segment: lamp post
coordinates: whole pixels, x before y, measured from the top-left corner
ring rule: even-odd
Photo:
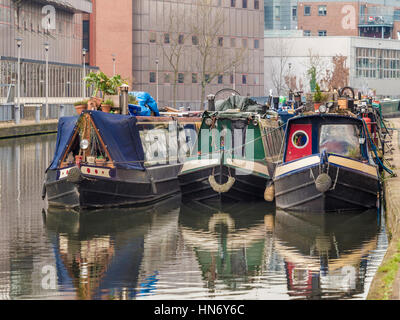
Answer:
[[[18,56],[17,75],[18,80],[17,81],[17,105],[15,109],[15,120],[16,124],[19,124],[20,122],[20,102],[21,92],[20,88],[21,82],[21,68],[20,64],[21,60],[21,54],[22,38],[18,38],[16,39],[17,43],[17,52]]]
[[[235,79],[236,71],[236,66],[234,66],[233,69],[233,90],[236,90],[236,83]]]
[[[156,65],[156,102],[158,106],[159,100],[159,60],[157,57],[155,61]]]
[[[112,54],[113,66],[113,76],[115,76],[116,72],[116,55],[114,54]]]
[[[87,51],[84,47],[82,50],[83,62],[83,78],[82,94],[83,98],[86,98],[86,82],[84,78],[86,77],[86,55]]]
[[[45,94],[46,97],[45,102],[45,118],[48,119],[49,117],[49,107],[48,103],[49,89],[49,77],[48,79],[49,71],[48,61],[49,51],[49,43],[45,42],[47,43],[44,43],[45,52],[46,66],[46,75]]]

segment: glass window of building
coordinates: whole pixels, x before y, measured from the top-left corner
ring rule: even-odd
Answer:
[[[196,84],[197,82],[198,84],[198,77],[197,73],[192,73],[192,83]]]
[[[195,35],[193,35],[192,38],[192,44],[194,45],[198,45],[198,37]]]
[[[178,83],[182,83],[180,84],[184,83],[184,73],[178,73]]]
[[[242,75],[242,84],[247,84],[247,75]]]
[[[292,19],[293,21],[297,20],[297,6],[293,6],[292,9]]]
[[[309,30],[304,30],[303,33],[304,36],[311,36],[311,31]]]
[[[150,72],[149,75],[149,82],[151,83],[155,83],[156,81],[156,72]]]
[[[318,15],[321,16],[326,16],[327,14],[327,9],[326,5],[320,5],[318,8]]]
[[[318,32],[318,36],[327,36],[327,31],[325,30],[319,30]]]
[[[247,8],[247,0],[242,0],[242,8]]]
[[[164,83],[170,83],[170,74],[169,73],[165,73],[164,76]]]
[[[223,45],[223,37],[218,37],[218,46],[222,47]]]
[[[256,39],[254,41],[254,48],[257,49],[259,48],[259,41],[260,40]]]
[[[178,43],[180,44],[184,44],[184,35],[183,34],[179,34],[178,39]]]
[[[310,16],[311,14],[311,6],[304,6],[304,16]]]
[[[254,9],[258,10],[259,8],[259,0],[255,0],[254,3]]]
[[[167,33],[165,33],[164,36],[164,42],[165,44],[169,44],[170,42],[170,35]]]
[[[235,7],[236,5],[236,0],[231,0],[231,7]]]
[[[230,74],[230,83],[233,84],[234,82],[234,75],[232,74]]]
[[[218,84],[223,84],[223,75],[218,75]]]
[[[276,20],[280,20],[280,6],[275,6],[274,9],[274,19]]]
[[[205,79],[204,79],[206,83],[210,83],[211,82],[210,77],[210,75],[209,74],[205,74]]]
[[[155,43],[157,38],[156,36],[156,32],[150,32],[149,35],[149,42],[151,43]]]

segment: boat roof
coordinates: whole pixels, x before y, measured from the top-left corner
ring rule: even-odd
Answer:
[[[300,122],[305,119],[311,121],[311,122],[315,120],[318,121],[322,121],[332,119],[337,120],[341,120],[339,121],[344,122],[344,120],[348,120],[350,122],[357,122],[362,123],[362,120],[358,118],[353,114],[349,114],[327,113],[319,114],[321,113],[316,113],[314,114],[308,114],[296,116],[288,120],[288,125],[289,125],[296,122]]]

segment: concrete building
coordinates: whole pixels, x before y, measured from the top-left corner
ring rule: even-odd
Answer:
[[[0,0],[0,103],[4,101],[10,93],[10,88],[15,88],[17,76],[17,45],[16,38],[22,38],[21,53],[21,97],[45,97],[45,43],[49,43],[49,97],[82,97],[83,60],[82,49],[82,13],[91,13],[92,5],[90,0],[64,0],[54,1],[32,0],[26,1]]]
[[[94,0],[93,5],[93,12],[90,16],[90,63],[99,67],[107,74],[112,75],[115,67],[116,72],[129,80],[133,90],[149,92],[152,96],[158,99],[160,105],[170,105],[173,98],[173,73],[172,68],[163,52],[162,47],[167,48],[172,47],[173,39],[182,39],[180,44],[184,49],[179,66],[177,90],[177,105],[191,105],[199,107],[200,97],[201,92],[196,43],[196,35],[190,33],[190,24],[193,19],[192,12],[196,3],[191,0],[119,0],[118,6],[107,0]],[[223,88],[234,88],[243,95],[259,96],[263,94],[263,71],[264,67],[263,54],[263,28],[264,14],[263,7],[259,0],[213,0],[212,4],[215,10],[222,10],[224,16],[220,34],[217,41],[214,45],[216,49],[222,49],[227,57],[240,48],[246,48],[247,53],[243,63],[233,70],[228,70],[214,79],[207,87],[206,94],[213,93]],[[173,31],[169,31],[168,25],[172,14],[180,18]]]
[[[313,36],[309,37],[265,38],[265,85],[267,90],[272,89],[276,94],[276,90],[271,75],[271,65],[282,65],[283,75],[296,76],[297,80],[297,89],[301,89],[306,92],[310,92],[308,71],[311,65],[310,58],[310,53],[314,58],[318,73],[317,77],[318,83],[325,76],[327,68],[332,70],[332,58],[337,55],[347,57],[346,65],[349,69],[349,86],[366,93],[374,90],[377,96],[384,97],[400,97],[400,44],[399,40],[379,39],[347,36],[317,37]],[[277,46],[284,49],[280,51],[274,50]],[[283,57],[276,52],[284,52]]]

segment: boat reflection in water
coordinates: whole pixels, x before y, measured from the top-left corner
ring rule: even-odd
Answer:
[[[288,293],[291,297],[300,297],[310,299],[319,299],[324,298],[341,299],[350,298],[365,291],[365,282],[367,266],[372,251],[377,248],[379,228],[377,210],[371,210],[357,214],[353,213],[339,214],[293,213],[277,210],[275,220],[274,233],[277,238],[275,242],[275,251],[284,258],[287,279]]]
[[[170,253],[176,253],[176,236],[178,225],[180,195],[146,208],[136,209],[113,209],[90,211],[80,213],[61,211],[61,209],[49,209],[46,216],[46,226],[49,237],[54,247],[59,291],[65,291],[76,292],[76,299],[132,299],[141,294],[151,294],[157,280],[157,271],[160,266],[172,259]],[[142,272],[143,266],[147,267],[146,272]]]
[[[268,206],[265,202],[247,203],[237,203],[229,208],[226,203],[224,208],[207,207],[193,203],[181,205],[181,212],[179,220],[180,229],[184,243],[194,252],[201,268],[202,276],[210,293],[229,291],[249,290],[253,289],[254,277],[260,276],[265,270],[265,260],[266,228],[264,222],[266,214],[273,219],[273,213],[274,207]]]

